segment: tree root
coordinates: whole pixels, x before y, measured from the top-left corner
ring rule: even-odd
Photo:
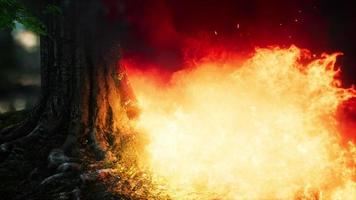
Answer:
[[[22,123],[14,123],[16,124],[12,124],[0,130],[0,135],[1,137],[5,137],[7,135]],[[1,142],[1,141],[4,139],[0,140],[0,144]]]
[[[26,135],[24,137],[16,139],[12,141],[7,142],[0,145],[0,161],[1,161],[5,160],[8,155],[9,157],[9,155],[14,148],[16,146],[20,146],[18,145],[26,143],[26,141],[34,137],[37,137],[41,135],[42,132],[43,134],[44,129],[39,123],[30,133],[24,134],[22,135]]]
[[[89,133],[89,143],[92,150],[95,156],[96,160],[102,160],[104,159],[106,155],[106,151],[103,150],[100,146],[96,137],[96,131],[94,127]]]
[[[39,199],[71,199],[80,200],[81,198],[80,181],[79,177],[77,173],[69,172],[60,172],[49,176],[42,180],[38,185],[28,192],[17,197],[16,200]]]
[[[0,144],[18,139],[25,136],[35,128],[39,119],[39,112],[42,108],[43,107],[40,103],[39,105],[35,107],[31,113],[29,113],[25,119],[19,123],[14,124],[7,127],[1,130],[0,131]]]
[[[74,163],[79,162],[79,159],[74,158],[70,157],[67,156],[62,149],[54,149],[49,153],[48,158],[48,168],[50,169],[59,168],[59,167],[63,168],[74,167],[76,168],[78,166],[74,166]],[[72,165],[66,166],[61,166],[66,163],[72,163]]]
[[[78,135],[81,131],[81,125],[78,121],[71,127],[67,127],[68,124],[65,124],[65,129],[62,129],[63,125],[62,120],[46,119],[38,119],[31,129],[24,128],[27,121],[16,125],[3,132],[5,136],[0,142],[0,163],[4,164],[9,163],[13,160],[17,160],[17,156],[30,157],[34,156],[36,160],[31,160],[27,163],[31,166],[24,175],[19,175],[22,177],[16,185],[17,188],[19,185],[27,187],[23,195],[19,195],[14,198],[19,200],[36,199],[41,199],[44,194],[46,199],[53,199],[51,195],[55,195],[57,200],[62,194],[64,199],[73,199],[80,200],[82,197],[81,189],[87,187],[79,184],[86,184],[80,174],[84,174],[82,164],[80,159],[75,157],[77,154],[71,154],[75,148],[78,148]],[[107,153],[100,144],[98,139],[99,136],[96,128],[91,128],[87,135],[88,142],[90,150],[94,153],[96,160],[102,160],[106,157]],[[95,172],[95,179],[100,178],[111,172],[106,170]],[[31,146],[36,143],[36,149],[40,149],[41,155],[37,157],[37,153],[33,152]],[[61,145],[53,141],[58,137],[64,141]],[[65,136],[57,134],[62,130],[69,130]],[[43,159],[47,155],[47,170],[46,164],[42,164]],[[106,195],[105,188],[103,188],[99,191]],[[15,137],[10,135],[16,133]]]
[[[60,172],[77,172],[81,171],[81,165],[75,162],[65,162],[67,163],[63,163],[57,167],[57,171]]]
[[[40,186],[42,186],[50,183],[56,180],[56,179],[64,177],[66,174],[67,173],[61,172],[63,173],[58,173],[50,176],[44,179],[40,184]]]

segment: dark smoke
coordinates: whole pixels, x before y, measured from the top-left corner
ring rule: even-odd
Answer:
[[[120,18],[126,24],[122,41],[123,57],[132,58],[143,64],[139,68],[146,68],[153,65],[166,70],[173,71],[180,69],[187,52],[192,49],[204,50],[208,47],[223,46],[227,49],[243,53],[250,52],[257,46],[263,46],[274,45],[287,46],[294,44],[302,48],[306,48],[317,54],[324,52],[342,51],[345,55],[339,60],[344,72],[342,77],[346,86],[356,82],[356,41],[355,37],[356,33],[356,13],[352,1],[345,1],[299,0],[273,0],[269,1],[261,0],[152,0],[123,0],[119,1],[113,0],[102,0],[107,7],[109,20]]]

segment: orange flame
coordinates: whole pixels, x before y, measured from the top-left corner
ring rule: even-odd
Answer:
[[[340,82],[334,77],[339,73],[335,67],[336,57],[341,54],[335,53],[330,55],[324,54],[319,58],[312,59],[308,51],[292,46],[288,48],[258,48],[251,58],[243,59],[235,55],[224,55],[223,59],[209,55],[198,61],[188,63],[188,68],[174,73],[168,84],[162,84],[158,81],[157,74],[135,71],[127,62],[130,82],[138,101],[142,113],[136,122],[136,128],[147,135],[150,141],[146,148],[148,156],[141,159],[143,164],[148,165],[150,171],[168,191],[170,197],[174,199],[356,199],[355,167],[356,149],[352,140],[345,146],[341,145],[341,134],[336,113],[340,103],[356,96],[353,88],[346,89],[340,88]]]

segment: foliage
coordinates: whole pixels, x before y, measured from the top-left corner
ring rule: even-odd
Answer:
[[[51,14],[57,16],[62,15],[62,11],[59,7],[55,5],[50,4],[48,5],[47,6],[44,11],[45,14]]]
[[[15,29],[15,22],[21,23],[22,24],[28,29],[36,33],[41,35],[45,35],[46,33],[44,24],[38,20],[38,18],[33,15],[25,6],[16,0],[0,0],[0,29],[9,28],[13,29],[14,27]]]

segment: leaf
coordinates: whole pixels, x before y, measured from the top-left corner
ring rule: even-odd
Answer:
[[[15,28],[15,21],[16,21],[22,24],[28,29],[36,33],[41,35],[45,35],[46,33],[45,27],[43,23],[36,17],[23,5],[17,1],[15,0],[0,0],[0,29],[8,28],[12,28],[11,29]]]
[[[62,11],[58,6],[51,4],[47,5],[47,6],[44,11],[45,14],[51,14],[57,16],[62,15]]]
[[[27,29],[32,31],[40,35],[46,35],[46,32],[44,24],[43,24],[36,18],[32,16],[28,16],[21,18],[19,21],[19,23],[23,24]]]
[[[18,5],[15,4],[16,2],[12,0],[0,0],[0,29],[9,28],[14,28],[14,21],[16,17],[17,13],[16,12],[18,8]]]

